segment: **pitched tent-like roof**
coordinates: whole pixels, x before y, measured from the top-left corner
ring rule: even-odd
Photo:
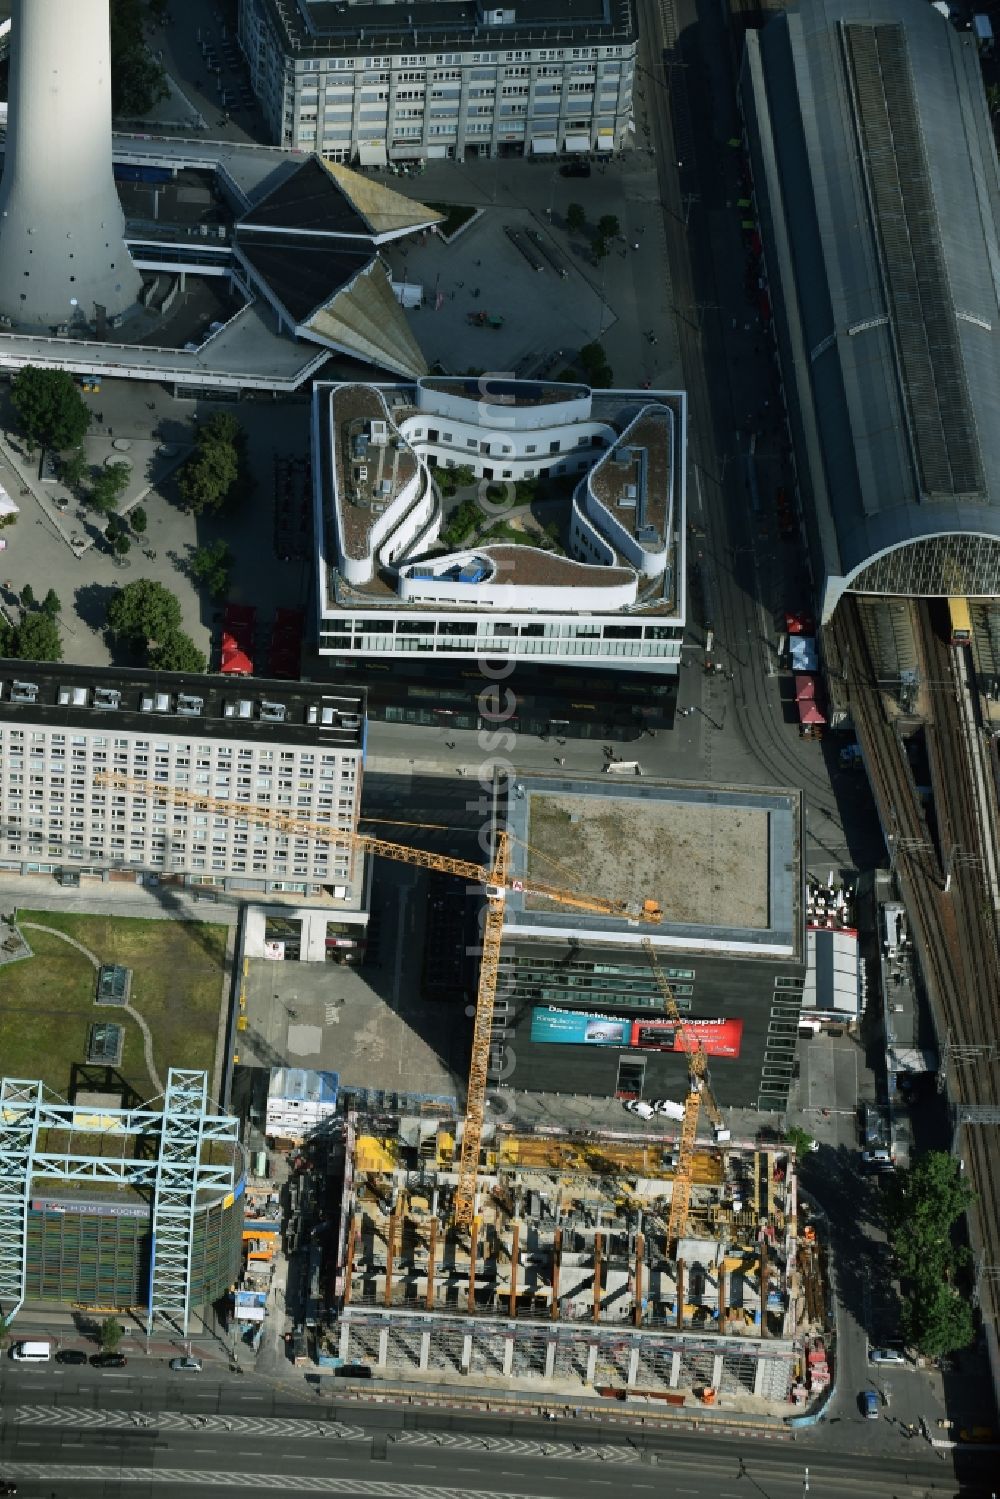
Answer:
[[[364,361],[381,366],[412,379],[427,373],[427,364],[392,290],[388,275],[380,260],[376,259],[346,287],[310,317],[299,330],[303,336],[355,355]]]
[[[404,234],[418,232],[440,221],[441,215],[391,189],[313,155],[250,208],[235,230],[235,251],[251,279],[267,299],[281,311],[298,336],[354,356],[366,362],[413,379],[426,373],[427,365],[394,294],[386,270],[378,258],[377,246]]]
[[[444,216],[438,212],[373,179],[362,175],[339,163],[323,161],[324,167],[368,225],[371,233],[379,240],[433,225],[442,221]]]
[[[379,242],[430,227],[442,220],[442,214],[348,168],[313,154],[247,211],[239,223],[240,230],[354,239]]]

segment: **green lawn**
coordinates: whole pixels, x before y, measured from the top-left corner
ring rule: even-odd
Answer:
[[[164,1082],[169,1066],[204,1068],[211,1074],[215,1060],[227,927],[212,924],[76,915],[19,909],[18,921],[34,922],[63,931],[88,947],[102,963],[117,963],[133,969],[130,1004],[144,1017],[152,1033],[154,1060]],[[68,1091],[73,1063],[85,1063],[89,1025],[100,1020],[124,1024],[125,1036],[121,1074],[144,1100],[156,1091],[146,1071],[141,1034],[122,1009],[94,1005],[97,972],[83,955],[54,935],[28,928],[23,932],[35,956],[0,968],[0,1065],[5,1076],[39,1077],[63,1095]]]

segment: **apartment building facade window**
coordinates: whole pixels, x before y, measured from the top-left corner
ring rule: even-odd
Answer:
[[[362,771],[364,696],[309,689],[303,684],[231,683],[222,678],[184,678],[184,691],[162,692],[162,678],[152,683],[146,674],[8,661],[0,664],[0,820],[0,869],[50,873],[68,867],[105,877],[156,876],[193,884],[207,867],[237,889],[246,870],[247,847],[253,842],[255,873],[266,881],[289,872],[288,834],[235,816],[188,807],[168,794],[192,784],[196,792],[274,809],[288,806],[311,827],[351,833],[356,827]],[[348,845],[306,833],[296,839],[292,862],[310,892],[357,883],[359,860]],[[121,787],[101,776],[123,777]],[[274,775],[276,755],[283,773]]]
[[[307,28],[295,2],[278,7],[273,0],[239,0],[238,35],[275,145],[319,150],[340,159],[376,166],[375,147],[389,159],[430,159],[443,156],[533,154],[536,121],[544,130],[546,145],[554,129],[558,152],[612,153],[627,147],[637,41],[632,3],[610,9],[605,20],[577,23],[597,45],[552,47],[547,31],[524,16],[497,28],[498,40],[524,42],[512,48],[485,48],[483,27],[453,16],[454,7],[441,5],[444,21],[469,31],[462,51],[436,52],[434,28],[404,32],[412,51],[374,55],[365,51],[372,39],[334,11],[323,20],[313,8]],[[426,103],[455,103],[455,134],[431,130],[429,111],[419,134],[410,125],[403,140],[394,129],[398,106]],[[508,100],[516,87],[526,100],[515,121],[496,108],[489,131],[465,128],[470,100]],[[386,43],[399,37],[398,5],[384,6]],[[386,105],[385,118],[360,109],[375,103]]]

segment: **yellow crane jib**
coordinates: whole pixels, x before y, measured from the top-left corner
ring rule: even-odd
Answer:
[[[653,899],[630,902],[582,894],[544,883],[514,878],[510,868],[510,835],[502,828],[497,833],[491,866],[419,849],[382,838],[305,819],[269,807],[217,798],[154,781],[107,771],[95,774],[95,784],[114,787],[241,821],[392,859],[398,862],[458,876],[484,888],[487,907],[473,1034],[472,1051],[459,1173],[454,1210],[455,1222],[469,1227],[474,1215],[489,1066],[493,1015],[498,975],[505,900],[509,893],[527,892],[547,897],[566,907],[653,925],[662,921],[662,910]]]

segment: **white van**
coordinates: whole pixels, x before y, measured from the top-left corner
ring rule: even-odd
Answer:
[[[16,1361],[26,1361],[39,1362],[51,1360],[52,1346],[49,1341],[18,1341],[11,1347],[11,1357]]]

